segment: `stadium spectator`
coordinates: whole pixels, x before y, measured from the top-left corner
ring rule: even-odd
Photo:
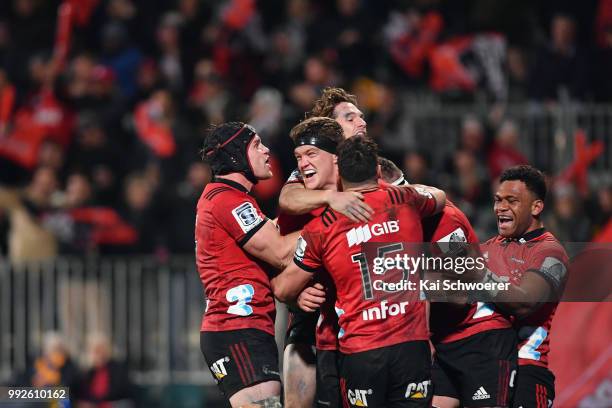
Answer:
[[[157,251],[165,252],[166,244],[166,237],[162,234],[165,227],[166,218],[160,216],[159,212],[161,208],[161,204],[155,199],[155,188],[150,179],[140,173],[135,173],[127,176],[124,188],[124,200],[119,213],[122,219],[136,231],[136,238],[134,241],[109,243],[107,250],[122,253],[151,254]]]
[[[186,54],[181,50],[180,33],[182,22],[181,15],[175,12],[169,12],[163,16],[160,24],[157,29],[158,65],[163,76],[170,89],[176,92],[179,92],[187,87],[188,83],[187,73],[191,72],[193,63],[189,64],[186,59],[195,57],[192,55]]]
[[[574,18],[566,14],[556,14],[552,19],[550,26],[550,43],[540,48],[536,54],[535,60],[530,70],[530,75],[528,91],[530,98],[536,101],[547,103],[558,101],[562,98],[568,98],[574,100],[584,100],[590,95],[590,77],[588,57],[576,41],[575,36],[576,24]]]
[[[406,153],[403,160],[403,166],[405,175],[407,180],[414,184],[433,185],[433,179],[430,156],[426,151],[412,150]]]
[[[85,408],[102,408],[114,406],[111,402],[121,402],[123,406],[132,406],[129,403],[132,398],[132,385],[125,364],[112,358],[112,344],[105,334],[91,334],[88,339],[87,350],[87,370],[80,374],[78,384],[74,390],[77,401],[77,406]]]
[[[57,255],[58,248],[57,239],[45,224],[46,217],[53,207],[52,200],[53,195],[58,191],[58,182],[56,173],[52,168],[42,167],[35,171],[29,184],[22,190],[0,189],[0,205],[10,222],[10,228],[8,232],[8,258],[13,262],[43,261],[51,259]]]
[[[592,235],[590,222],[583,211],[582,199],[572,185],[556,185],[553,190],[553,208],[546,219],[546,224],[559,240],[566,242],[587,242]]]
[[[130,44],[129,36],[126,27],[120,22],[111,20],[102,27],[101,36],[101,62],[112,70],[117,78],[117,82],[124,96],[129,100],[136,91],[136,77],[138,68],[142,59],[141,51],[136,47]]]
[[[213,124],[219,124],[225,122],[229,118],[240,113],[237,109],[237,101],[217,69],[213,61],[205,58],[198,61],[194,68],[194,82],[188,97],[188,105],[199,112],[208,123]]]
[[[529,163],[524,155],[520,152],[519,145],[519,130],[516,123],[510,120],[506,120],[500,126],[497,132],[495,140],[492,145],[487,154],[487,160],[489,175],[493,180],[497,179],[504,169],[517,165]]]
[[[594,84],[597,85],[593,87],[595,99],[596,101],[604,103],[612,101],[612,87],[607,79],[607,75],[612,69],[612,21],[609,21],[602,27],[601,38],[600,42],[595,50],[595,54],[593,59],[594,73]],[[607,7],[612,11],[612,7],[608,6]],[[608,17],[608,18],[612,17],[612,12]],[[609,1],[608,4],[612,5]]]
[[[274,31],[271,36],[269,51],[264,62],[263,73],[264,82],[271,85],[279,88],[286,89],[291,81],[298,75],[298,72],[306,53],[305,51],[307,36],[307,28],[311,23],[313,16],[310,2],[306,0],[291,0],[283,3],[285,7],[286,20],[281,23]]]
[[[33,387],[55,387],[62,386],[74,389],[78,381],[78,369],[74,362],[71,358],[65,346],[62,336],[55,332],[48,332],[44,334],[42,342],[42,352],[40,356],[34,360],[32,365],[28,371],[26,381],[23,383]]]
[[[119,138],[123,135],[109,136],[107,129],[92,112],[84,111],[79,116],[75,139],[68,153],[68,162],[66,166],[70,169],[84,172],[92,181],[96,203],[109,206],[117,207],[120,200],[121,181],[126,172],[127,162],[126,158],[121,153]]]
[[[192,252],[194,247],[193,235],[195,223],[195,215],[193,211],[196,206],[202,192],[202,187],[212,181],[212,174],[209,166],[200,161],[191,163],[184,178],[176,187],[168,197],[164,197],[164,201],[169,202],[167,206],[169,210],[166,235],[167,236],[168,248],[172,253],[177,253],[184,254]]]

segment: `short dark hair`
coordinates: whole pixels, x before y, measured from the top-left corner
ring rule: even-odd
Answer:
[[[291,129],[291,130],[289,135],[294,144],[299,137],[312,135],[315,136],[328,138],[336,144],[338,144],[344,140],[344,136],[342,128],[335,120],[327,117],[311,117],[299,123]]]
[[[354,136],[343,141],[338,147],[338,165],[339,173],[342,179],[352,183],[359,183],[376,178],[377,173],[378,159],[377,153],[378,147],[375,142],[369,138],[362,136]]]
[[[306,117],[326,117],[334,119],[334,110],[337,105],[343,102],[354,103],[352,104],[357,105],[357,100],[356,96],[349,93],[341,88],[335,88],[329,87],[324,89],[320,97],[315,102],[315,104],[311,111],[307,113]]]
[[[378,157],[378,163],[381,168],[381,175],[382,179],[386,182],[391,183],[397,180],[404,175],[403,174],[402,170],[390,160],[383,157]]]
[[[500,177],[500,183],[507,181],[516,181],[514,180],[522,181],[530,191],[536,195],[536,197],[543,201],[546,199],[547,192],[547,188],[544,174],[539,170],[532,166],[528,165],[520,165],[511,167],[504,170]]]

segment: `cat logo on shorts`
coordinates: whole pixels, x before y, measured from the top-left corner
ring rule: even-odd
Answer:
[[[405,397],[409,399],[423,399],[427,398],[429,389],[431,385],[431,380],[427,380],[417,383],[412,383],[408,384],[406,392]]]
[[[364,390],[357,389],[353,390],[348,390],[348,399],[351,405],[359,407],[368,407],[367,395],[372,395],[373,392],[372,389]]]
[[[218,360],[210,366],[212,372],[213,372],[216,379],[220,380],[226,376],[227,372],[224,363],[230,362],[229,361],[229,357],[226,356]]]

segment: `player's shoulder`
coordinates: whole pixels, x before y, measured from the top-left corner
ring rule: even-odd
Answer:
[[[552,254],[556,253],[565,258],[566,254],[565,249],[559,240],[550,232],[546,230],[535,242],[534,248],[539,252],[544,252]]]
[[[481,244],[484,246],[491,246],[498,245],[502,243],[503,239],[504,238],[499,235],[496,235],[488,239]]]
[[[378,199],[383,200],[389,200],[393,204],[405,204],[413,202],[415,194],[420,194],[425,195],[431,197],[431,194],[423,190],[419,191],[418,189],[413,186],[395,186],[390,184],[386,184],[379,187],[378,194],[375,195]]]
[[[340,219],[339,214],[334,211],[329,205],[320,211],[319,215],[314,217],[309,223],[310,228],[315,229],[326,230],[332,228],[335,223]]]
[[[221,219],[232,216],[238,219],[252,219],[256,218],[259,211],[258,205],[255,199],[247,193],[245,189],[239,189],[225,183],[217,183],[213,182],[206,186],[198,203],[198,212],[203,210],[210,213],[215,217]]]
[[[239,185],[235,186],[223,182],[210,182],[205,188],[201,196],[201,200],[205,200],[214,204],[221,203],[226,205],[236,201],[243,201],[255,202],[254,198],[250,196],[244,188],[236,188],[238,187],[243,187]]]

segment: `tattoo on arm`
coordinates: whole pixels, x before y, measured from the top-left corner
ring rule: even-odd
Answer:
[[[258,406],[262,408],[282,408],[281,399],[280,401],[280,396],[272,396],[259,401],[255,401],[251,404]]]

